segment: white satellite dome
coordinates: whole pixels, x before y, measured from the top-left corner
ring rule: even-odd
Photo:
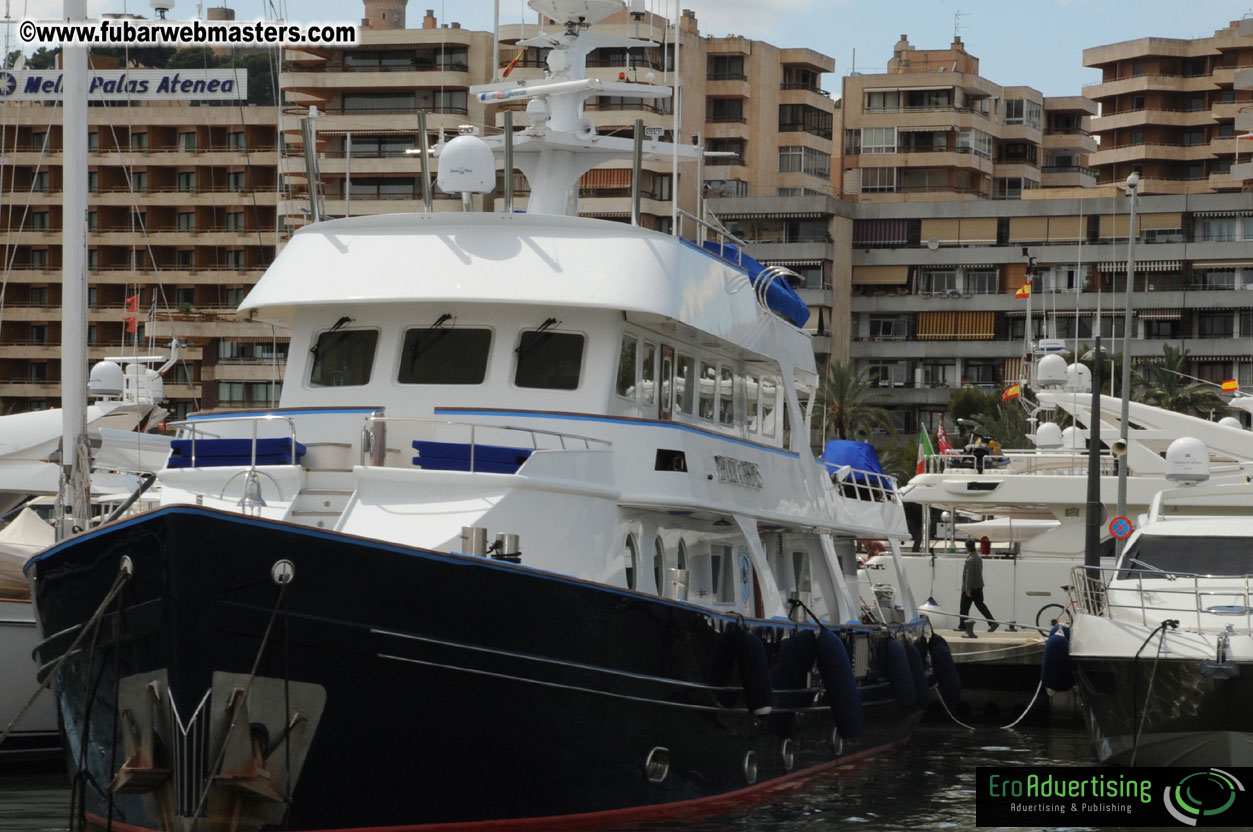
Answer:
[[[1221,425],[1234,428],[1239,430],[1243,430],[1243,426],[1237,417],[1230,416],[1226,416],[1218,420],[1218,424]]]
[[[1082,449],[1087,447],[1087,442],[1086,431],[1079,427],[1072,425],[1062,430],[1062,447],[1069,449]]]
[[[1060,355],[1051,353],[1042,357],[1039,361],[1036,368],[1036,384],[1041,387],[1059,387],[1067,383],[1068,378],[1066,360]]]
[[[111,361],[104,360],[97,363],[91,368],[88,389],[90,396],[101,398],[117,398],[122,396],[125,388],[125,381],[122,367]]]
[[[1200,440],[1192,437],[1182,437],[1173,441],[1166,451],[1166,477],[1169,481],[1184,484],[1193,484],[1207,480],[1210,475],[1210,468],[1208,447]]]
[[[1054,450],[1064,447],[1063,432],[1060,426],[1053,422],[1045,422],[1039,426],[1035,434],[1034,441],[1037,448],[1043,450]]]
[[[494,190],[496,182],[496,165],[491,147],[481,138],[469,134],[459,136],[448,142],[440,153],[437,183],[440,189],[446,193],[489,193]]]
[[[1091,373],[1090,369],[1084,365],[1079,363],[1075,363],[1068,366],[1066,371],[1067,379],[1067,389],[1073,390],[1079,392],[1090,392],[1092,388]]]

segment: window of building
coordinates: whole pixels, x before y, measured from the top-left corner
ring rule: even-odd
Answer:
[[[896,168],[883,168],[873,167],[871,168],[861,168],[862,174],[861,191],[866,192],[891,192],[896,190]]]
[[[176,252],[176,266],[183,269],[194,269],[196,262],[195,251],[191,249],[183,249]]]
[[[1149,339],[1174,339],[1179,337],[1181,328],[1179,319],[1155,320],[1142,320],[1144,328],[1144,338]]]
[[[99,250],[95,248],[90,248],[87,253],[87,270],[94,271],[99,268]]]
[[[906,362],[898,361],[872,360],[867,363],[867,377],[872,386],[883,387],[903,387],[907,379],[908,366]]]
[[[516,351],[517,359],[514,382],[520,387],[567,390],[577,389],[579,383],[585,339],[581,334],[554,332],[550,330],[523,331]]]
[[[897,149],[897,132],[895,127],[870,127],[862,129],[861,144],[863,154],[870,154],[895,153]]]
[[[30,252],[30,267],[33,269],[47,269],[49,262],[49,253],[47,249],[32,249]]]
[[[128,252],[128,266],[133,270],[146,270],[148,266],[148,253],[146,249],[130,249]]]
[[[99,342],[98,326],[94,324],[89,324],[87,328],[87,346],[96,346]]]
[[[88,171],[88,189],[90,193],[97,193],[99,190],[99,173],[96,171]]]
[[[844,154],[847,156],[859,155],[861,144],[861,129],[846,129],[844,132]]]
[[[869,337],[876,340],[902,340],[908,337],[908,316],[871,316],[869,320]]]
[[[968,359],[963,362],[963,373],[965,384],[981,386],[991,386],[997,383],[996,359]]]
[[[932,387],[940,387],[949,386],[953,378],[954,366],[952,362],[938,361],[924,361],[922,365],[924,383]]]
[[[227,172],[227,189],[232,192],[241,192],[245,190],[246,184],[246,172],[243,171]]]
[[[242,231],[245,229],[244,214],[242,211],[237,212],[227,212],[225,218],[227,231]]]
[[[237,308],[243,301],[246,296],[248,290],[246,288],[234,287],[224,289],[224,298],[227,306],[233,308]]]
[[[484,381],[491,345],[491,329],[445,327],[421,327],[406,330],[400,361],[398,380],[401,384],[458,385],[478,385]]]
[[[1234,321],[1233,314],[1229,312],[1207,312],[1198,314],[1197,321],[1198,338],[1229,338],[1233,336],[1233,327]]]
[[[178,135],[178,145],[181,150],[189,152],[194,152],[197,148],[197,134],[193,131],[191,132],[180,132]]]
[[[244,382],[217,381],[217,397],[219,406],[243,406],[245,403],[245,387]]]
[[[99,142],[99,132],[88,132],[87,145],[88,152],[94,153],[99,152],[100,147]]]
[[[707,80],[746,80],[744,61],[744,55],[709,55],[707,62]]]
[[[1185,128],[1182,132],[1182,144],[1185,146],[1198,146],[1206,143],[1205,134],[1205,129],[1200,127]]]
[[[830,154],[812,148],[801,146],[786,146],[779,149],[779,173],[800,172],[824,178],[830,177]]]
[[[407,113],[416,110],[414,93],[385,92],[383,93],[345,93],[342,97],[343,110],[347,113],[390,113],[394,112]],[[352,54],[350,49],[345,55]]]
[[[246,254],[244,249],[230,249],[225,252],[225,264],[228,269],[244,269],[246,266]]]
[[[38,287],[31,287],[29,291],[29,296],[30,306],[35,307],[44,307],[48,306],[49,292],[48,287],[44,286]]]
[[[929,269],[922,272],[921,288],[924,293],[937,294],[946,294],[959,292],[957,271],[952,269],[939,270],[935,269]]]
[[[1236,288],[1236,274],[1234,269],[1198,269],[1193,272],[1193,284],[1191,288],[1205,290],[1228,290]]]
[[[30,216],[30,223],[32,230],[48,230],[50,227],[50,214],[46,211],[33,212]],[[89,217],[94,216],[96,212],[90,212]]]
[[[144,171],[131,172],[131,189],[136,193],[146,193],[148,190],[148,173]]]
[[[1005,99],[1004,123],[1008,125],[1020,125],[1024,123],[1024,99]]]
[[[704,184],[705,192],[707,197],[743,197],[748,196],[748,182],[743,180],[706,180]]]
[[[706,166],[725,165],[745,165],[746,140],[737,138],[709,139],[706,143],[706,151],[723,154],[733,154],[729,156],[717,156],[707,157],[705,162]]]
[[[864,109],[868,110],[891,111],[895,111],[899,109],[900,94],[896,91],[880,91],[868,90],[865,94],[865,105]]]
[[[145,131],[141,133],[132,133],[130,136],[130,150],[142,152],[148,150],[148,135]]]
[[[29,366],[29,380],[36,382],[42,382],[46,381],[48,377],[47,369],[47,362],[32,362]]]
[[[960,152],[969,152],[984,158],[991,158],[992,150],[992,136],[984,131],[971,128],[958,129],[956,145]]]
[[[189,308],[194,306],[195,302],[195,289],[188,287],[175,288],[175,305],[181,308],[185,307]]]
[[[36,345],[48,344],[48,326],[43,324],[32,324],[29,329],[30,337],[30,343]]]
[[[247,148],[246,135],[245,131],[233,131],[228,134],[228,149],[233,150],[244,150]]]
[[[88,287],[88,308],[93,310],[98,308],[99,304],[99,293],[97,287]]]
[[[746,121],[744,113],[744,99],[740,98],[720,97],[713,97],[706,100],[706,121],[710,123],[742,123]]]
[[[1236,235],[1237,217],[1201,217],[1196,220],[1196,237],[1197,241],[1216,242],[1228,242],[1235,241]]]
[[[196,230],[196,216],[195,212],[179,212],[177,216],[177,226],[178,230],[191,232]]]
[[[87,217],[88,231],[98,231],[98,211],[89,211]]]
[[[995,270],[966,270],[965,275],[965,292],[979,294],[996,294],[998,290],[997,274]]]
[[[196,191],[196,171],[182,171],[177,173],[177,189],[181,192],[192,192]]]
[[[459,90],[446,89],[442,90],[435,90],[431,95],[432,104],[431,109],[435,112],[449,114],[464,114],[468,112],[468,94],[466,90]]]
[[[351,330],[342,328],[322,331],[316,336],[312,352],[314,358],[310,378],[310,385],[314,387],[361,386],[369,383],[378,340],[378,332],[374,330]]]
[[[779,132],[786,132],[802,131],[828,139],[832,139],[833,121],[833,113],[803,104],[785,104],[779,106]]]

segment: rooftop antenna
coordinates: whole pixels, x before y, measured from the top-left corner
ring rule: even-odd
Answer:
[[[970,15],[972,13],[962,12],[961,10],[957,10],[954,15],[954,41],[960,36],[960,32],[963,28],[961,21],[962,17]]]

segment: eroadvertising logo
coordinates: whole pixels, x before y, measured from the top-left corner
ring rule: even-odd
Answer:
[[[1075,826],[1247,828],[1253,806],[1242,782],[1253,775],[1253,768],[1174,768],[1024,767],[981,767],[976,769],[976,825],[1006,827]]]

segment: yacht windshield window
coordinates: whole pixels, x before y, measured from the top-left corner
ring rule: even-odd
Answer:
[[[676,393],[677,397],[676,409],[688,415],[692,413],[695,395],[692,387],[695,377],[694,360],[691,356],[679,355],[677,361]]]
[[[427,328],[407,330],[397,380],[403,384],[481,384],[484,379],[491,341],[491,331],[486,329],[464,329],[442,328]]]
[[[733,390],[733,381],[734,377],[733,370],[729,367],[723,365],[720,369],[719,396],[719,420],[722,425],[733,425],[735,420]]]
[[[641,390],[642,404],[651,405],[655,403],[655,365],[656,345],[646,342],[643,345],[641,368]]]
[[[763,378],[761,385],[761,434],[766,437],[774,437],[776,433],[777,392],[778,388],[777,379],[771,378]]]
[[[757,377],[752,375],[745,375],[746,414],[748,431],[754,433],[758,432],[758,415],[759,385]]]
[[[320,332],[315,340],[310,385],[316,387],[360,386],[369,383],[378,339],[378,332],[374,330],[356,330],[339,329]]]
[[[523,332],[517,352],[517,364],[514,381],[519,387],[570,390],[578,388],[585,339],[582,335],[535,330]]]
[[[701,362],[701,367],[699,381],[699,404],[698,415],[703,419],[712,420],[714,416],[715,403],[714,388],[716,381],[716,368],[711,364]]]
[[[617,395],[634,399],[635,395],[637,339],[630,334],[623,337],[618,370],[616,389]]]
[[[1144,535],[1124,554],[1119,578],[1164,579],[1173,574],[1194,574],[1222,577],[1253,575],[1253,562],[1247,537]]]

